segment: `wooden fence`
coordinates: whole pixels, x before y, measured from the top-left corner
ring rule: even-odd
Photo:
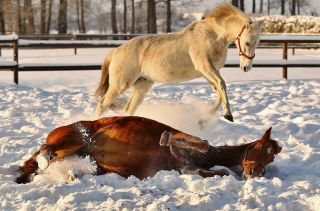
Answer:
[[[14,72],[14,83],[19,84],[19,71],[61,71],[84,70],[98,70],[101,68],[101,64],[88,64],[83,63],[77,64],[23,64],[19,63],[19,49],[24,48],[42,49],[47,48],[74,48],[76,53],[76,48],[112,48],[117,47],[127,42],[127,40],[91,40],[94,39],[105,39],[115,37],[128,39],[139,35],[78,35],[77,39],[68,36],[57,36],[53,35],[40,37],[43,40],[27,40],[35,36],[29,37],[23,36],[19,37],[16,35],[9,35],[5,36],[0,36],[0,47],[8,47],[13,49],[13,62],[0,62],[0,70],[9,70]],[[298,68],[305,67],[309,68],[320,67],[320,60],[288,60],[288,51],[289,45],[304,44],[308,46],[312,44],[320,44],[320,35],[262,35],[260,41],[261,44],[274,45],[282,46],[283,55],[281,59],[275,60],[254,60],[253,67],[258,68],[280,67],[283,69],[282,73],[282,77],[286,79],[288,78],[288,68]],[[224,67],[239,67],[239,61],[227,61]]]

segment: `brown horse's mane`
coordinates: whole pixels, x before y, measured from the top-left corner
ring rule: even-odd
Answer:
[[[222,3],[212,10],[212,11],[205,15],[205,18],[213,18],[218,22],[226,17],[235,16],[239,16],[244,19],[248,19],[248,16],[243,12],[237,8],[230,4],[226,3]]]

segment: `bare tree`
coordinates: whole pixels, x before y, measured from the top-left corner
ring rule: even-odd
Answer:
[[[41,0],[40,5],[40,33],[43,34],[45,33],[46,27],[46,0]]]
[[[78,29],[80,33],[84,33],[86,32],[84,18],[84,1],[82,0],[76,0],[76,5],[77,21]]]
[[[33,13],[32,0],[24,0],[24,12],[27,22],[26,33],[33,34],[35,33],[34,16]]]
[[[20,0],[17,0],[17,8],[16,6],[17,10],[17,18],[18,32],[23,34],[25,33],[24,29],[26,28],[23,27],[22,18],[21,4]]]
[[[172,31],[171,26],[171,18],[172,20],[171,15],[172,15],[171,10],[171,0],[167,0],[167,14],[166,18],[167,28],[167,32],[171,32]]]
[[[58,33],[61,34],[66,34],[67,32],[67,14],[68,0],[60,0],[59,8],[58,21]]]
[[[133,0],[131,0],[131,13],[132,11],[131,16],[132,16],[131,19],[131,33],[134,34],[135,32],[135,1]]]
[[[239,0],[240,4],[240,9],[243,11],[245,11],[244,2],[244,0]]]
[[[256,0],[253,0],[252,9],[252,13],[256,13]]]
[[[291,10],[291,15],[296,15],[296,0],[292,0],[292,4],[291,7],[292,5]]]
[[[53,0],[49,0],[48,3],[48,11],[47,20],[46,29],[46,33],[49,34],[50,32],[51,25],[52,11],[52,6]]]
[[[85,23],[84,16],[85,18],[84,9],[84,0],[80,0],[80,6],[81,8],[80,13],[81,11],[80,16],[81,17],[80,19],[81,25],[80,23],[81,27],[81,33],[85,33],[86,31]]]
[[[125,0],[123,0],[123,33],[127,33],[127,1]]]
[[[238,0],[232,0],[232,2],[231,2],[234,6],[239,7],[239,3]]]
[[[263,12],[263,0],[260,0],[260,14],[264,13]]]
[[[77,24],[79,32],[81,31],[80,20],[80,11],[79,0],[76,0],[76,14]]]
[[[157,33],[157,22],[156,11],[156,7],[155,0],[148,0],[147,9],[147,15],[148,29],[148,33]]]
[[[281,0],[281,15],[284,15],[285,13],[285,0]]]
[[[3,9],[3,0],[0,0],[0,32],[1,34],[5,34],[6,33],[5,24]]]
[[[117,34],[118,32],[117,26],[116,11],[116,0],[112,0],[111,3],[112,1],[111,10],[111,22],[113,34]]]

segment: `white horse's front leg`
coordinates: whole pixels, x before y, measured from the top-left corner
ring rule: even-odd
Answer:
[[[209,82],[210,83],[214,84],[217,90],[217,97],[220,97],[222,102],[222,106],[224,113],[224,118],[232,122],[233,122],[233,117],[231,113],[230,107],[227,95],[226,86],[225,82],[224,81],[220,75],[218,71],[217,71],[212,68],[205,68],[200,72],[202,72],[204,76]],[[215,106],[218,106],[220,102],[219,101],[221,100],[217,101],[216,100]]]
[[[213,106],[210,110],[210,113],[215,114],[218,109],[221,103],[221,98],[220,94],[217,90],[217,89],[214,85],[213,83],[212,86],[213,91],[217,92],[216,93],[216,97],[215,102]]]
[[[226,86],[225,82],[219,75],[220,79],[219,78],[218,82],[220,85],[220,90],[222,102],[223,102],[222,105],[224,112],[224,118],[232,122],[234,121],[233,118],[232,114],[231,113],[230,107],[227,95]]]

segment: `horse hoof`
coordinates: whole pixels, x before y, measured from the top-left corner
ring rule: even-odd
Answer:
[[[224,115],[224,118],[230,121],[230,122],[234,122],[233,116],[231,115]]]

